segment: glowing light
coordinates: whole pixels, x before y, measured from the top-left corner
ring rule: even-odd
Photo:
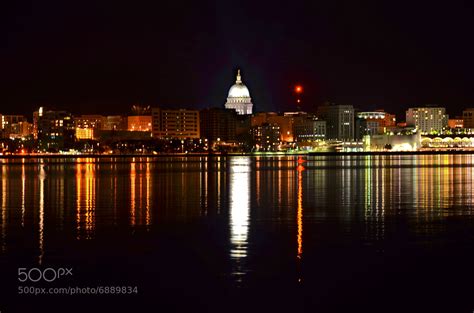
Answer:
[[[299,94],[303,92],[303,87],[299,85],[298,84],[295,88],[295,92]]]
[[[94,137],[94,130],[91,128],[76,128],[75,130],[76,138],[79,139],[93,139]]]
[[[132,164],[131,162],[130,173],[130,222],[131,226],[135,226],[136,222],[136,200],[137,202],[136,195],[136,165],[135,160],[134,158]]]
[[[21,223],[22,227],[24,227],[25,215],[26,208],[25,201],[26,183],[25,165],[23,162],[22,169],[22,188],[21,205],[21,209],[22,213],[21,218]]]
[[[84,164],[77,163],[76,178],[77,210],[76,214],[77,232],[77,239],[92,239],[95,227],[96,185],[96,181],[94,165],[89,157]]]
[[[2,225],[1,230],[2,228],[2,245],[1,247],[3,254],[6,250],[6,238],[7,216],[7,183],[6,166],[5,166],[3,167],[2,168],[2,202],[1,211]]]
[[[231,245],[230,256],[235,262],[235,267],[233,270],[233,275],[237,276],[237,280],[241,282],[241,276],[245,274],[241,263],[247,256],[247,252],[249,225],[250,197],[250,172],[251,170],[249,158],[236,158],[231,160],[230,187],[230,223],[231,233],[230,237]]]
[[[297,252],[297,256],[300,260],[301,259],[303,251],[303,202],[302,179],[302,173],[304,169],[304,166],[300,165],[298,165],[297,169],[298,173],[298,177],[297,175],[298,180],[297,199],[297,243],[298,247]]]
[[[41,266],[44,255],[44,216],[45,200],[44,202],[45,196],[45,187],[44,189],[46,175],[44,165],[41,165],[39,176],[39,190],[40,188],[39,195],[39,239],[38,244],[40,252],[40,254],[38,258],[38,264]]]

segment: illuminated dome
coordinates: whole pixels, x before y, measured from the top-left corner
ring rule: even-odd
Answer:
[[[248,88],[239,80],[240,76],[239,74],[236,82],[229,90],[228,97],[238,98],[239,97],[250,97],[250,94]]]
[[[236,109],[237,113],[242,115],[245,114],[252,114],[252,108],[253,106],[248,88],[242,83],[240,72],[239,68],[237,75],[236,81],[234,85],[229,89],[227,101],[225,107],[229,109]]]

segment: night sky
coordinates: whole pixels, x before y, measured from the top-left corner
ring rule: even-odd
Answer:
[[[234,83],[237,68],[241,68],[244,83],[249,87],[256,111],[281,111],[294,109],[291,87],[300,82],[305,88],[303,108],[309,110],[327,100],[343,104],[352,104],[363,111],[384,108],[401,116],[407,107],[425,104],[444,104],[451,115],[459,114],[464,107],[474,106],[474,5],[457,1],[434,2],[430,1],[316,1],[194,1],[187,3],[175,0],[170,3],[155,1],[147,3],[108,1],[43,1],[9,1],[0,5],[0,113],[20,113],[29,116],[39,105],[81,113],[122,114],[128,112],[132,104],[144,104],[153,106],[198,108],[223,106],[230,86]]]

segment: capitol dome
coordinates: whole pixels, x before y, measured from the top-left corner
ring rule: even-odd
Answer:
[[[239,97],[250,97],[250,94],[248,89],[241,81],[237,81],[229,90],[228,97],[238,98]]]
[[[225,107],[229,109],[235,109],[238,114],[252,114],[252,109],[253,105],[251,101],[250,93],[248,89],[242,82],[239,68],[237,75],[236,81],[234,85],[229,89],[227,101]]]

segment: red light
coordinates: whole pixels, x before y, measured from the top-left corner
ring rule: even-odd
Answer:
[[[303,92],[303,87],[299,85],[295,87],[295,92],[298,93],[298,94]]]

